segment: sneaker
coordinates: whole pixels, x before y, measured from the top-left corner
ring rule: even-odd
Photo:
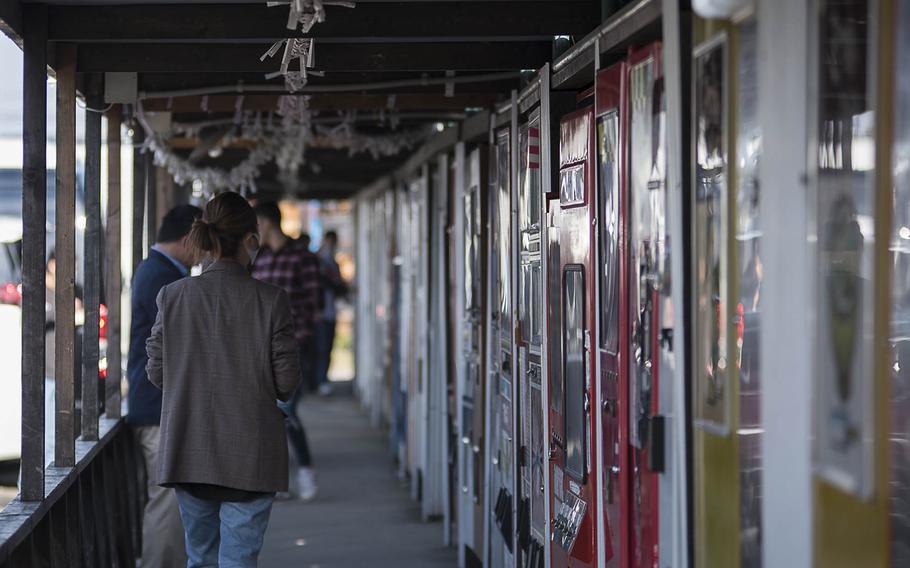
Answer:
[[[315,474],[312,468],[306,467],[299,469],[297,473],[297,490],[299,499],[305,501],[310,501],[316,496],[317,490],[317,486],[315,480]]]
[[[328,383],[324,383],[319,386],[318,391],[318,395],[325,397],[332,395],[332,386]]]

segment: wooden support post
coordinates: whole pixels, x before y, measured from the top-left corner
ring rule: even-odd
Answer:
[[[98,440],[99,394],[99,336],[101,277],[101,257],[102,237],[100,197],[101,151],[101,115],[99,111],[103,102],[102,77],[97,73],[87,77],[86,87],[84,192],[85,198],[86,226],[84,237],[84,305],[85,315],[83,331],[82,376],[82,439],[90,441]]]
[[[107,206],[106,269],[105,276],[107,310],[107,373],[105,395],[105,409],[108,418],[119,418],[121,414],[121,371],[122,367],[121,354],[121,156],[121,127],[122,119],[120,106],[113,106],[108,114],[107,146],[108,150],[108,195]]]
[[[55,247],[56,263],[54,345],[56,403],[55,454],[55,465],[62,467],[72,467],[75,463],[75,287],[76,260],[75,255],[75,180],[75,131],[76,79],[75,70],[76,48],[74,44],[57,44],[56,51],[57,78],[56,101],[56,191]]]
[[[145,172],[147,177],[146,186],[146,229],[147,233],[146,242],[146,250],[155,243],[158,220],[157,177],[157,169],[153,162],[153,157],[151,153],[145,154]]]
[[[46,122],[47,8],[43,5],[30,5],[23,8],[23,157],[22,180],[23,185],[22,306],[22,403],[21,500],[26,501],[38,501],[44,498],[45,358],[45,258],[46,236]]]
[[[132,263],[133,273],[144,256],[144,213],[147,176],[145,172],[145,158],[141,151],[141,147],[144,140],[144,132],[140,124],[136,123],[134,128],[133,141],[133,205],[132,228]]]

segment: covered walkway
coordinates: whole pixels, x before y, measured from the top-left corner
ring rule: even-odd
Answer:
[[[366,416],[359,410],[348,383],[340,383],[332,398],[306,398],[300,410],[310,438],[318,471],[319,493],[313,502],[286,501],[276,502],[260,561],[261,567],[329,568],[362,567],[430,568],[456,566],[456,550],[442,545],[442,522],[425,522],[421,519],[419,503],[411,500],[407,484],[401,482],[387,452],[387,436],[371,427]]]
[[[149,568],[141,546],[147,491],[146,461],[130,429],[123,346],[131,326],[130,281],[167,209],[233,191],[256,203],[280,202],[297,213],[293,239],[310,230],[317,249],[329,224],[303,210],[318,201],[337,203],[339,244],[346,239],[353,268],[342,283],[321,278],[349,302],[354,380],[327,397],[302,402],[320,491],[313,502],[276,502],[259,565],[268,568],[811,568],[910,568],[910,13],[908,0],[5,0],[0,1],[0,31],[22,48],[21,203],[21,232],[8,246],[15,279],[0,283],[0,303],[13,304],[21,329],[21,370],[1,355],[0,380],[20,374],[20,492],[0,512],[0,568]],[[330,323],[340,314],[329,308],[315,318]]]

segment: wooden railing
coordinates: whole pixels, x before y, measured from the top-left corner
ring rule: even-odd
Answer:
[[[141,522],[146,496],[146,473],[142,455],[123,419],[105,419],[99,422],[99,440],[95,442],[76,441],[76,466],[63,468],[49,467],[45,470],[45,498],[39,501],[22,501],[18,496],[0,514],[0,568],[15,567],[29,568],[48,567],[58,568],[134,567],[141,548]]]
[[[0,512],[0,567],[134,567],[141,548],[141,522],[146,496],[146,470],[143,457],[121,415],[121,266],[120,154],[121,108],[103,105],[103,76],[85,73],[80,90],[85,97],[84,240],[83,254],[84,310],[82,369],[76,368],[75,347],[76,228],[76,45],[47,42],[47,5],[33,4],[22,7],[23,88],[22,343],[22,429],[20,494]],[[56,261],[53,387],[47,385],[45,343],[46,339],[47,165],[47,68],[53,60],[57,80],[56,97],[55,237]],[[100,305],[103,295],[108,306],[107,333],[107,375],[101,390],[99,381]],[[108,171],[106,225],[102,223],[101,190],[102,112],[107,116]],[[46,387],[55,390],[55,431],[45,439]],[[149,179],[135,180],[138,197],[135,209],[142,212]],[[142,258],[142,216],[132,238],[139,244],[138,260]],[[53,466],[45,468],[45,447],[54,446]]]

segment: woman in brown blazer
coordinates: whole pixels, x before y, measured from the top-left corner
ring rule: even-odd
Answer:
[[[159,313],[147,344],[149,380],[163,391],[159,469],[159,484],[176,488],[186,539],[188,566],[255,567],[276,491],[287,491],[288,473],[284,418],[275,401],[289,399],[301,377],[288,296],[283,290],[250,278],[249,269],[259,249],[256,214],[244,198],[235,193],[222,193],[209,202],[189,233],[189,240],[202,253],[208,253],[214,260],[198,277],[182,279],[163,288],[157,299]]]

